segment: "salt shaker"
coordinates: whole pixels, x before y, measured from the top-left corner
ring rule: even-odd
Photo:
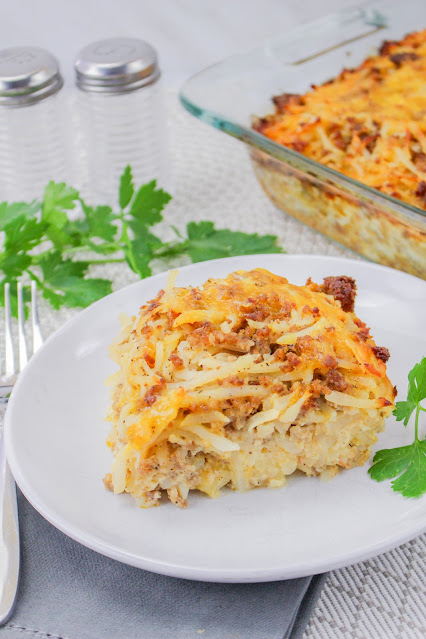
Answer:
[[[127,38],[114,38],[96,42],[79,51],[75,64],[77,91],[75,108],[76,118],[76,152],[75,181],[83,196],[89,203],[116,206],[119,178],[128,163],[132,169],[136,187],[155,178],[162,187],[169,188],[166,123],[157,54],[151,45],[139,39]]]
[[[62,181],[66,178],[67,160],[60,92],[63,82],[57,61],[49,52],[37,47],[22,46],[0,50],[0,200],[19,201],[30,200],[41,197],[45,186],[51,180]]]

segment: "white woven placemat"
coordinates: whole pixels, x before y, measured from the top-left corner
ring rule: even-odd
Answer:
[[[322,254],[354,257],[353,253],[335,244],[279,211],[265,196],[252,171],[245,145],[201,123],[184,112],[174,96],[169,96],[169,122],[174,188],[173,200],[166,210],[166,223],[162,223],[163,237],[169,237],[167,227],[171,223],[182,229],[188,221],[210,219],[220,226],[248,232],[275,233],[288,253]],[[377,558],[331,573],[303,639],[424,639],[426,635],[426,535],[423,536]],[[74,311],[64,310],[54,313],[42,302],[40,311],[45,337],[74,315]],[[94,268],[96,275],[110,277],[117,288],[137,280],[136,276],[123,266],[111,265]],[[156,271],[165,269],[165,264],[156,264]]]

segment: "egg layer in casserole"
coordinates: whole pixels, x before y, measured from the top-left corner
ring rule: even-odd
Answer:
[[[276,109],[275,113],[255,121],[254,128],[271,139],[354,179],[426,211],[426,29],[409,35],[399,42],[385,41],[378,54],[368,58],[357,68],[343,70],[338,77],[301,95],[287,93],[273,98]]]
[[[109,417],[112,427],[108,442],[114,454],[111,473],[105,477],[105,485],[116,493],[129,492],[142,508],[157,505],[164,491],[175,505],[186,506],[189,490],[198,490],[216,498],[224,486],[240,491],[256,487],[280,487],[297,468],[308,475],[333,476],[341,469],[364,464],[394,404],[394,389],[386,374],[387,349],[376,346],[366,325],[354,314],[355,282],[349,277],[328,277],[320,286],[309,281],[305,286],[294,286],[285,279],[262,269],[234,272],[225,279],[210,279],[200,288],[177,288],[170,277],[167,287],[140,309],[138,317],[122,318],[122,328],[109,353],[120,369],[111,377],[112,399]]]

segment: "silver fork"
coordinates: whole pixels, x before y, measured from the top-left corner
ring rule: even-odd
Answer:
[[[18,514],[15,483],[7,464],[3,434],[0,432],[0,627],[8,620],[14,608],[18,588],[20,559]],[[13,343],[9,284],[5,284],[5,361],[4,372],[0,376],[0,403],[5,407],[18,375],[29,359],[25,335],[25,321],[22,284],[18,283],[17,291],[18,307],[18,358],[15,357]],[[32,352],[33,353],[40,347],[43,341],[38,316],[36,293],[36,284],[33,280],[31,287]]]

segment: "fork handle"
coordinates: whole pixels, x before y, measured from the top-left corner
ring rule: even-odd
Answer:
[[[5,453],[4,436],[0,435],[0,626],[6,623],[13,611],[17,595],[19,576],[20,553],[19,546],[19,527],[17,505],[16,488],[14,480],[8,466]]]

